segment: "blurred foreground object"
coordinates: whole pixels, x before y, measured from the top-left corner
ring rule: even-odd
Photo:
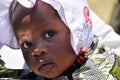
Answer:
[[[115,31],[119,34],[120,34],[120,0],[118,0],[118,4],[117,2],[113,10],[113,12],[111,18],[110,25],[112,25]]]

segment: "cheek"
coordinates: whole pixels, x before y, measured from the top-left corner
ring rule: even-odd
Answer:
[[[52,54],[51,54],[54,59],[54,60],[58,66],[59,69],[58,70],[64,71],[65,70],[72,65],[76,58],[77,57],[73,50],[71,46],[65,45],[64,45],[60,47],[61,43],[57,48],[57,46],[53,49]]]
[[[56,73],[58,75],[62,74],[63,72],[67,70],[71,65],[72,67],[72,65],[74,62],[76,58],[76,56],[74,55],[68,55],[70,54],[66,55],[68,54],[64,55],[61,54],[58,58],[57,56],[56,59],[54,59],[57,65],[58,66],[54,69],[54,73]]]
[[[68,35],[65,36],[66,35],[59,36],[59,38],[54,39],[54,44],[49,46],[50,48],[50,50],[52,54],[54,57],[54,59],[55,57],[57,62],[58,60],[60,64],[66,62],[70,63],[69,64],[73,62],[76,57],[76,55],[71,45],[70,41],[70,37],[68,36],[70,34],[66,33]]]
[[[28,66],[32,65],[34,63],[34,59],[33,61],[31,54],[33,52],[29,51],[23,51],[23,55],[26,62]]]

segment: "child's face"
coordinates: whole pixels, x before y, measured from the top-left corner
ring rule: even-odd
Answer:
[[[77,56],[76,55],[72,48],[70,41],[70,32],[69,30],[59,17],[55,10],[50,6],[49,5],[44,3],[39,0],[37,1],[36,7],[31,14],[26,16],[23,18],[22,19],[15,28],[15,31],[18,42],[22,49],[24,57],[30,69],[38,75],[50,78],[52,78],[56,77],[64,72],[67,68],[71,66],[75,60]]]

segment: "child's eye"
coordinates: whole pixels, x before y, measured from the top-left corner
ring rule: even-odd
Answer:
[[[23,42],[22,47],[26,49],[28,49],[31,45],[32,47],[32,43],[28,41],[24,41],[26,42]]]
[[[57,33],[53,31],[48,31],[44,33],[44,39],[48,39],[52,37]]]

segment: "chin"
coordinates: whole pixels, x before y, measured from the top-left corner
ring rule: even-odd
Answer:
[[[43,75],[43,77],[52,79],[57,77],[61,74],[51,74],[53,73],[49,74]]]
[[[46,72],[42,71],[44,72],[39,72],[41,73],[37,72],[36,74],[43,77],[48,78],[52,78],[50,79],[55,78],[61,75],[61,72],[60,71],[58,72],[53,71],[51,72],[52,71],[48,72],[50,71]]]
[[[43,77],[48,78],[52,78],[50,79],[58,77],[60,75],[47,75]]]

